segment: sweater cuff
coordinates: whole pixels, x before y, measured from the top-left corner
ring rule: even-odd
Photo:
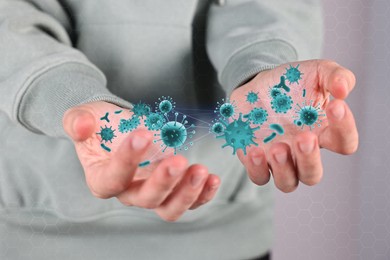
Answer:
[[[84,64],[68,62],[57,66],[50,69],[35,79],[28,88],[21,100],[18,107],[18,121],[25,127],[33,132],[55,137],[66,137],[62,124],[62,119],[65,111],[72,107],[80,105],[85,103],[97,101],[105,101],[119,106],[125,108],[132,108],[132,104],[110,93],[106,86],[106,80],[103,74],[93,67]]]
[[[226,92],[227,97],[229,98],[234,89],[240,86],[261,72],[267,70],[272,69],[281,64],[294,61],[297,59],[297,52],[291,45],[284,41],[280,40],[273,40],[269,41],[258,42],[245,47],[234,54],[233,54],[220,74],[219,79]]]

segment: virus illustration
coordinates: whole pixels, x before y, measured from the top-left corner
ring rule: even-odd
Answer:
[[[320,109],[320,105],[318,104],[317,106],[313,106],[313,101],[310,101],[310,104],[306,104],[306,101],[304,101],[301,107],[298,103],[294,113],[298,114],[294,117],[294,123],[302,128],[306,125],[307,126],[311,129],[315,127],[315,123],[319,127],[321,126],[321,122],[320,117],[326,116],[326,115],[323,110]]]
[[[259,92],[256,93],[252,91],[250,91],[246,96],[246,101],[251,104],[252,104],[256,103],[259,99],[258,94]]]
[[[127,120],[125,119],[121,119],[118,128],[119,132],[124,133],[130,132],[137,128],[140,124],[140,120],[137,116],[133,116],[133,117]]]
[[[138,164],[139,167],[145,167],[151,164],[152,163],[148,160],[146,161],[144,161]]]
[[[101,117],[100,120],[104,120],[108,122],[110,122],[109,117],[108,119],[109,112],[108,112],[104,115],[106,116]]]
[[[148,129],[149,130],[160,130],[166,121],[163,115],[159,113],[150,113],[147,117],[145,121],[145,125]]]
[[[162,141],[161,147],[164,147],[163,152],[169,147],[174,149],[174,155],[184,147],[184,150],[188,150],[188,146],[184,146],[185,142],[187,138],[192,138],[195,133],[195,130],[189,131],[190,128],[194,128],[194,125],[186,126],[188,123],[184,114],[181,122],[177,121],[178,114],[176,111],[175,116],[175,120],[167,122],[161,127],[160,134],[155,134],[155,136],[160,136],[161,139],[155,140],[154,139],[154,143],[159,142],[157,141]],[[191,141],[189,145],[194,145]]]
[[[235,112],[236,106],[234,102],[231,102],[227,99],[225,102],[222,98],[223,103],[217,102],[217,106],[215,110],[214,109],[214,113],[219,114],[220,117],[225,118],[229,118],[234,116]]]
[[[270,133],[272,134],[268,136],[269,137],[264,138],[263,142],[266,143],[267,143],[273,140],[277,135],[277,134],[273,132],[274,133]]]
[[[269,125],[269,128],[272,130],[276,131],[279,135],[283,135],[285,132],[283,127],[279,124],[273,124]]]
[[[270,88],[269,93],[271,98],[275,99],[276,97],[282,93],[280,89],[276,88]]]
[[[157,100],[159,101],[154,103],[156,104],[156,111],[160,111],[161,113],[166,114],[170,112],[174,109],[176,104],[171,97],[167,96],[168,97],[163,96]]]
[[[106,144],[101,143],[101,147],[108,152],[111,152],[111,149],[105,145]]]
[[[303,124],[301,120],[296,120],[298,119],[294,120],[294,124],[298,126],[302,126]]]
[[[101,136],[101,142],[108,142],[112,143],[112,140],[116,137],[114,133],[116,131],[111,128],[113,127],[109,127],[105,126],[104,128],[102,127],[101,126],[101,130],[98,134],[97,132],[96,134]]]
[[[251,110],[249,114],[244,115],[244,118],[248,118],[250,122],[254,123],[252,124],[257,124],[261,125],[265,122],[267,121],[268,114],[266,110],[262,108],[258,107]]]
[[[273,87],[274,88],[278,89],[283,88],[286,92],[290,92],[290,88],[285,84],[285,77],[283,76],[281,76],[280,81],[281,82]]]
[[[224,133],[225,129],[225,125],[220,122],[215,122],[215,123],[211,125],[210,130],[210,132],[216,135],[220,135]]]
[[[286,113],[292,108],[292,104],[293,102],[290,96],[287,95],[283,93],[282,93],[278,95],[271,101],[271,106],[273,110],[277,113]]]
[[[225,125],[225,130],[223,135],[216,136],[219,138],[224,138],[227,142],[221,147],[223,148],[229,146],[233,147],[233,156],[238,149],[242,149],[246,156],[246,148],[252,144],[258,146],[258,144],[254,142],[254,132],[261,128],[259,127],[250,128],[250,120],[242,121],[242,113],[240,113],[239,118],[230,123],[228,123],[223,120],[219,121]]]
[[[135,116],[139,117],[148,116],[150,114],[151,110],[150,106],[144,103],[140,102],[136,104],[135,104],[131,110],[133,112]]]
[[[290,65],[289,64],[289,68],[286,68],[286,71],[284,75],[285,75],[290,84],[295,83],[299,84],[299,80],[303,78],[300,77],[303,75],[298,68],[299,68],[300,64],[299,64],[295,67],[294,67]]]

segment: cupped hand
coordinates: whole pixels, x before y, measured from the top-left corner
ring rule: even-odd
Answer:
[[[124,205],[152,209],[163,219],[167,221],[175,221],[189,209],[194,209],[210,201],[217,191],[220,181],[218,175],[210,174],[205,166],[197,164],[191,166],[184,157],[165,153],[165,157],[144,168],[140,168],[139,164],[149,158],[160,149],[159,145],[154,145],[152,141],[155,134],[142,126],[128,134],[121,134],[116,129],[114,133],[116,137],[109,144],[111,152],[101,148],[102,139],[99,134],[102,126],[109,125],[114,129],[119,125],[119,116],[110,118],[110,123],[100,119],[108,112],[111,116],[117,111],[121,111],[120,118],[132,118],[132,113],[117,106],[106,102],[93,102],[69,109],[65,114],[63,120],[63,126],[66,132],[73,141],[80,161],[83,167],[88,187],[94,196],[105,199],[115,197]]]
[[[310,60],[278,66],[274,69],[262,72],[245,84],[233,91],[230,99],[234,101],[238,110],[244,114],[249,113],[254,106],[245,100],[249,92],[258,93],[259,101],[256,105],[265,108],[269,115],[267,124],[262,125],[256,133],[256,141],[260,146],[250,146],[245,156],[242,150],[238,150],[238,157],[246,168],[250,178],[255,184],[262,185],[268,183],[272,173],[276,188],[284,192],[290,192],[295,190],[300,182],[310,186],[316,184],[322,179],[323,171],[320,152],[321,147],[337,153],[346,155],[354,153],[358,146],[358,133],[352,112],[344,100],[355,87],[355,77],[352,72],[332,61],[322,60]],[[280,90],[291,96],[293,102],[291,110],[286,114],[273,111],[271,103],[270,89],[281,82],[280,78],[290,66],[297,67],[299,63],[302,80],[288,84],[290,91]],[[301,106],[313,104],[313,108],[318,106],[319,112],[327,115],[311,126],[303,125],[299,127],[293,123],[293,117],[297,115],[297,103]],[[286,132],[282,135],[277,135],[275,139],[267,143],[262,142],[271,131],[266,127],[273,122],[281,124]],[[330,99],[332,95],[334,99]]]

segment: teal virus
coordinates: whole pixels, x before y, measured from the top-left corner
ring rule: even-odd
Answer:
[[[252,104],[256,103],[259,99],[258,94],[258,92],[256,93],[252,91],[250,91],[246,96],[246,101],[251,104]]]
[[[163,96],[157,100],[159,101],[154,103],[156,104],[156,111],[160,111],[161,113],[166,114],[170,112],[174,109],[176,104],[171,97],[167,96],[168,97]]]
[[[134,116],[133,117],[127,120],[125,119],[121,119],[118,128],[119,132],[124,133],[130,132],[136,129],[140,124],[140,120],[138,117]]]
[[[265,122],[267,121],[268,114],[266,110],[262,108],[258,107],[253,109],[252,109],[249,114],[244,115],[244,118],[248,118],[250,122],[254,123],[252,124],[257,124],[261,125]]]
[[[235,112],[236,106],[234,102],[231,102],[227,99],[225,102],[223,98],[222,101],[224,102],[217,102],[217,106],[213,113],[215,113],[219,115],[219,117],[225,118],[229,118],[234,116]]]
[[[160,130],[166,121],[163,115],[159,113],[150,113],[147,117],[145,121],[145,126],[149,129],[147,130],[152,130],[157,131],[155,130]]]
[[[283,127],[279,124],[271,124],[270,123],[269,128],[272,130],[276,131],[279,135],[283,135],[284,133],[285,132]]]
[[[300,64],[299,64],[295,67],[294,67],[290,65],[289,64],[289,68],[286,68],[285,76],[289,82],[290,84],[295,83],[299,84],[299,80],[303,78],[300,77],[303,75],[298,68],[299,68]]]
[[[100,120],[104,120],[108,122],[110,122],[109,117],[108,119],[109,112],[108,112],[104,115],[106,116],[101,117]]]
[[[305,97],[306,95],[306,89],[303,89],[302,93],[302,97]]]
[[[108,152],[111,152],[111,149],[105,145],[106,144],[101,143],[101,147]]]
[[[285,84],[285,78],[286,77],[282,76],[280,78],[280,83],[274,86],[273,88],[279,89],[282,88],[287,92],[290,92],[290,88]]]
[[[112,129],[112,126],[110,127],[105,126],[104,128],[102,127],[101,126],[101,130],[98,134],[97,132],[96,134],[101,136],[101,142],[108,142],[112,143],[112,140],[116,137],[114,133],[116,131]]]
[[[322,120],[319,118],[327,115],[320,109],[320,105],[314,106],[313,105],[313,101],[310,101],[310,104],[306,104],[306,101],[304,101],[301,107],[298,103],[296,108],[295,111],[296,115],[294,118],[294,123],[302,128],[306,125],[307,126],[311,129],[315,127],[316,124],[319,128],[321,125]]]
[[[149,115],[151,111],[151,107],[144,103],[140,102],[136,104],[135,104],[131,110],[134,114],[135,116],[140,117],[148,116]]]
[[[290,96],[287,95],[283,93],[280,93],[282,94],[276,96],[271,102],[271,106],[273,110],[277,113],[286,113],[292,108],[292,104],[293,102]]]
[[[223,120],[219,121],[225,125],[225,130],[223,135],[216,136],[219,138],[224,138],[227,142],[221,147],[223,148],[229,146],[233,147],[233,156],[238,149],[242,149],[246,156],[246,148],[252,144],[258,146],[258,144],[253,140],[255,136],[254,132],[260,128],[259,126],[257,127],[251,128],[249,120],[243,121],[242,118],[242,113],[240,113],[239,118],[230,123],[228,123]]]
[[[296,120],[298,119],[294,120],[294,124],[298,126],[302,126],[303,124],[301,120]]]
[[[114,112],[115,114],[119,114],[123,112],[123,110],[119,110]]]
[[[210,132],[216,135],[220,135],[224,133],[225,129],[225,125],[220,122],[216,122],[213,124],[212,125],[210,129]]]
[[[146,161],[144,161],[138,164],[139,167],[145,167],[151,164],[152,163],[148,160]]]
[[[178,114],[176,111],[175,116],[175,120],[167,122],[161,127],[160,134],[155,134],[155,136],[160,136],[161,139],[155,140],[154,139],[154,143],[159,142],[157,141],[162,141],[161,147],[164,147],[163,152],[169,147],[174,149],[174,155],[184,147],[184,150],[188,150],[188,146],[185,145],[187,138],[192,138],[195,133],[195,130],[189,131],[190,128],[194,128],[194,125],[186,126],[188,123],[184,114],[181,122],[177,121]],[[192,141],[189,145],[193,145]]]
[[[264,138],[263,142],[266,143],[267,143],[273,140],[277,135],[274,131],[273,133],[271,133],[268,137]]]
[[[269,90],[271,98],[274,99],[279,95],[282,93],[280,89],[276,88],[270,88],[270,92]]]

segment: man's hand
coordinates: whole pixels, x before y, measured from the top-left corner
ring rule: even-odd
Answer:
[[[277,117],[277,122],[285,128],[285,135],[279,135],[269,143],[263,144],[264,136],[260,133],[267,127],[262,125],[260,130],[256,132],[258,147],[252,146],[247,149],[249,153],[245,157],[242,150],[237,151],[239,158],[245,166],[252,181],[259,185],[266,184],[270,178],[270,169],[273,175],[275,184],[282,192],[291,192],[297,188],[299,181],[308,185],[313,185],[318,183],[322,177],[323,171],[319,148],[325,148],[331,151],[342,154],[353,154],[358,148],[358,134],[353,115],[344,100],[355,86],[355,77],[352,72],[340,66],[334,62],[322,60],[312,60],[289,64],[285,64],[271,70],[262,72],[250,81],[233,92],[231,98],[237,104],[239,112],[248,113],[253,106],[246,101],[246,95],[251,91],[258,93],[260,99],[259,106],[266,108],[273,117],[269,117],[269,124]],[[306,92],[306,100],[312,100],[316,104],[320,104],[322,110],[326,112],[326,117],[320,127],[316,127],[310,131],[308,127],[302,129],[293,124],[293,119],[282,114],[277,114],[271,109],[269,91],[271,87],[279,83],[281,75],[285,73],[290,64],[295,67],[300,64],[299,69],[303,74],[299,84],[300,88],[304,87]],[[294,88],[298,88],[298,84],[294,83],[290,85],[291,90],[287,94],[291,96],[294,103],[293,108],[303,99],[302,92],[294,91]],[[330,95],[336,99],[330,101]]]
[[[110,143],[111,153],[100,147],[101,138],[98,134],[101,126],[109,123],[99,120],[107,111],[112,115],[121,108],[107,102],[94,102],[70,109],[65,114],[63,120],[64,129],[74,142],[77,153],[84,170],[87,183],[93,195],[103,199],[117,197],[120,202],[127,206],[135,206],[154,210],[163,219],[167,221],[175,221],[188,209],[193,209],[212,200],[220,183],[219,177],[208,172],[207,168],[201,165],[193,165],[189,166],[187,160],[181,156],[169,156],[145,168],[139,168],[138,164],[147,159],[159,149],[159,145],[152,145],[153,133],[141,127],[129,134],[122,134],[117,131],[115,132],[116,138]],[[112,117],[109,124],[114,128],[118,128],[119,120]],[[133,116],[131,112],[123,110],[120,116],[127,119]]]

